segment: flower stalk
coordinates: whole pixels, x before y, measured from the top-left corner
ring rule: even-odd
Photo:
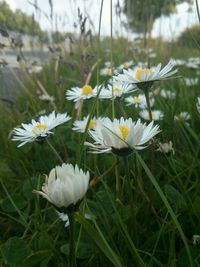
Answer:
[[[74,267],[78,266],[76,264],[76,258],[75,241],[75,224],[74,215],[74,211],[73,211],[68,214],[69,222],[69,267]]]
[[[150,104],[149,91],[150,90],[146,89],[145,88],[144,93],[146,100],[148,112],[149,114],[149,118],[151,122],[153,120],[152,116],[151,105]]]
[[[47,137],[46,139],[47,143],[53,152],[56,157],[57,157],[61,164],[63,164],[64,163],[62,159],[54,147],[48,139]]]

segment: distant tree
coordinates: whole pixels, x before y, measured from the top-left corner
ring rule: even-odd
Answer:
[[[18,9],[14,12],[10,9],[9,5],[5,2],[0,0],[0,29],[10,30],[15,31],[22,33],[24,33],[30,35],[36,35],[38,36],[40,40],[45,40],[47,37],[47,33],[42,31],[38,22],[34,20],[34,15],[30,16]]]
[[[124,6],[123,10],[127,17],[128,22],[126,26],[132,30],[134,32],[139,33],[143,33],[146,37],[146,34],[151,32],[155,19],[161,16],[162,15],[168,15],[176,11],[176,5],[182,2],[187,2],[191,4],[192,0],[124,0]]]

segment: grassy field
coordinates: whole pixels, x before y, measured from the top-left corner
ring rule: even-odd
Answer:
[[[113,99],[100,99],[96,98],[84,100],[80,115],[75,108],[74,102],[65,99],[66,90],[76,86],[81,87],[88,83],[94,88],[98,84],[107,83],[110,77],[100,75],[100,71],[108,60],[115,67],[127,61],[133,60],[133,65],[148,61],[147,65],[154,66],[161,62],[163,66],[172,58],[188,61],[189,57],[199,57],[199,49],[182,48],[176,43],[165,43],[159,40],[150,41],[148,48],[152,48],[156,56],[151,58],[141,43],[137,44],[123,39],[106,39],[99,42],[95,40],[88,42],[81,37],[70,53],[62,49],[59,53],[53,53],[48,63],[40,73],[27,74],[20,93],[15,104],[0,103],[0,186],[1,190],[0,205],[0,266],[22,267],[35,266],[68,266],[70,227],[64,227],[65,223],[59,219],[55,207],[46,200],[33,193],[33,189],[40,189],[51,169],[60,164],[59,160],[46,141],[40,142],[35,141],[18,148],[17,143],[12,141],[14,127],[20,127],[21,123],[28,123],[33,119],[38,119],[41,115],[50,113],[54,110],[60,113],[68,113],[73,119],[55,129],[54,134],[47,137],[65,163],[76,164],[85,171],[90,171],[90,185],[86,195],[75,215],[75,245],[77,266],[118,266],[179,267],[200,266],[200,237],[194,235],[200,235],[200,181],[199,177],[200,169],[200,115],[196,107],[197,99],[200,95],[199,86],[199,69],[190,68],[185,64],[173,67],[179,69],[174,78],[154,82],[151,91],[155,100],[153,110],[163,111],[163,119],[154,122],[161,130],[144,150],[135,150],[127,157],[119,157],[114,154],[91,154],[83,142],[92,140],[86,129],[84,133],[78,133],[72,130],[74,121],[88,115],[99,117],[132,118],[135,122],[139,117],[140,108],[126,105],[125,96],[142,94],[141,90]],[[159,144],[169,142],[173,143],[173,150],[166,153],[161,152]],[[174,116],[186,111],[190,114],[189,120],[175,120]],[[191,86],[187,85],[184,78],[198,78],[197,83]],[[44,101],[38,97],[43,94],[54,97],[53,101]],[[160,90],[175,93],[175,97],[163,97]]]

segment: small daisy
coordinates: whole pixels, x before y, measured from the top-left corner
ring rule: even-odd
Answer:
[[[193,235],[192,239],[194,247],[195,246],[200,244],[200,235]]]
[[[88,124],[88,128],[90,130],[94,130],[94,129],[96,125],[97,118],[95,117],[91,118],[89,124],[88,123],[89,115],[88,116],[83,118],[83,120],[76,120],[73,124],[74,127],[71,129],[77,132],[84,133],[86,129],[87,124]],[[101,121],[104,119],[100,117],[99,116],[98,120]]]
[[[129,84],[136,84],[140,89],[140,86],[144,85],[145,82],[151,82],[165,79],[171,76],[177,72],[177,70],[172,70],[172,69],[174,66],[174,61],[172,60],[170,60],[167,65],[163,68],[161,70],[161,63],[156,66],[157,67],[147,68],[143,68],[137,67],[132,70],[131,69],[125,70],[124,69],[123,74],[118,74],[118,76],[114,76],[116,79]]]
[[[50,102],[54,102],[55,98],[54,100],[54,97],[47,94],[41,94],[43,95],[39,95],[39,99],[43,101]]]
[[[186,84],[186,86],[195,86],[198,82],[198,78],[184,78],[184,80]]]
[[[18,141],[23,142],[17,146],[20,147],[27,143],[32,142],[41,138],[43,138],[54,132],[50,131],[59,125],[70,120],[70,117],[66,115],[68,113],[60,114],[59,113],[56,115],[54,110],[51,114],[42,116],[40,117],[38,122],[34,120],[30,121],[32,122],[28,124],[21,123],[22,127],[20,128],[14,128],[13,132],[13,136],[12,140],[14,141]]]
[[[95,86],[94,90],[90,85],[85,85],[82,88],[78,87],[74,87],[66,91],[66,99],[69,100],[73,100],[75,102],[79,102],[77,101],[89,99],[95,97],[96,97],[97,93],[97,89]]]
[[[140,119],[135,122],[133,122],[131,118],[127,119],[122,118],[111,121],[109,118],[105,118],[102,122],[97,121],[96,127],[95,127],[94,131],[89,130],[89,134],[94,141],[94,143],[85,142],[85,145],[89,146],[92,149],[93,153],[109,153],[111,152],[120,156],[124,156],[128,154],[133,152],[133,150],[140,150],[146,148],[147,144],[154,136],[160,132],[158,125],[154,126],[152,121],[149,125],[141,123]]]
[[[99,98],[104,99],[110,99],[114,98],[115,99],[116,97],[120,97],[124,94],[127,94],[136,91],[137,89],[131,85],[126,84],[115,81],[111,84],[108,84],[107,87],[103,87],[99,96]]]
[[[126,98],[125,99],[125,100],[127,104],[127,106],[134,105],[137,109],[138,107],[142,109],[143,109],[147,108],[147,104],[146,99],[144,94],[140,94],[136,96],[130,96]],[[154,104],[155,100],[152,98],[150,98],[150,106],[152,107]]]
[[[186,61],[181,59],[174,59],[174,62],[175,66],[182,66],[186,64]]]
[[[161,91],[160,89],[160,94],[163,98],[168,99],[175,99],[176,97],[176,93],[169,90],[162,89]]]
[[[39,194],[45,198],[51,203],[55,206],[62,211],[66,210],[66,214],[68,206],[78,207],[81,201],[84,197],[87,191],[89,184],[90,176],[89,171],[85,172],[76,165],[68,164],[63,163],[61,166],[57,166],[50,171],[49,176],[46,176],[45,182],[42,187],[41,191],[34,190],[34,192]],[[61,218],[67,221],[67,217],[61,215]]]
[[[187,67],[191,69],[199,69],[199,65],[197,63],[193,62],[188,62],[186,63],[186,67]]]
[[[200,97],[197,97],[197,101],[196,106],[198,112],[200,113]]]
[[[189,113],[184,111],[185,112],[180,112],[180,114],[174,116],[174,120],[178,122],[182,122],[190,120],[191,117]]]
[[[133,60],[131,60],[123,63],[118,67],[116,68],[120,71],[124,69],[131,68],[129,67],[133,66]]]
[[[159,142],[158,146],[160,147],[156,150],[159,151],[166,154],[170,152],[172,152],[173,156],[175,154],[172,141],[167,142],[169,143],[161,143]]]
[[[100,75],[103,76],[112,76],[114,72],[114,69],[111,67],[107,67],[100,69]]]
[[[162,120],[164,116],[163,112],[159,110],[155,110],[151,111],[152,115],[152,120],[154,121],[158,120]],[[148,110],[145,109],[141,111],[140,110],[139,115],[145,120],[150,120],[149,114]]]

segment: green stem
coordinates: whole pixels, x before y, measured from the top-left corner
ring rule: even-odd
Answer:
[[[121,188],[120,183],[120,178],[118,168],[118,164],[116,164],[115,169],[116,184],[116,200],[119,200],[121,192],[119,191],[121,191],[120,188]]]
[[[197,12],[199,22],[200,24],[200,13],[199,9],[198,0],[195,0]]]
[[[76,267],[76,260],[75,245],[74,228],[74,212],[72,212],[68,214],[69,222],[69,231],[70,229],[69,236],[70,240],[69,241],[69,267]]]
[[[152,114],[150,102],[149,94],[149,90],[147,89],[144,90],[145,99],[146,97],[147,107],[149,114],[150,121],[152,121]]]
[[[98,51],[97,56],[98,54],[98,60],[100,60],[101,54],[101,43],[100,38],[101,28],[102,14],[103,8],[103,4],[104,0],[101,0],[101,3],[99,16],[99,20],[98,35]],[[97,66],[97,85],[98,87],[100,82],[99,75],[99,63]],[[97,117],[98,119],[99,115],[99,100],[97,99],[96,107]]]
[[[112,71],[112,75],[113,73],[113,27],[112,12],[112,0],[110,0],[110,52],[111,50],[110,57]],[[112,118],[114,121],[115,115],[115,111],[114,100],[115,102],[114,96],[114,92],[113,83],[112,84]],[[112,81],[113,82],[113,78]]]
[[[129,202],[131,206],[134,202],[133,201],[132,187],[130,175],[129,163],[128,158],[127,156],[123,158],[124,160],[125,169],[127,182],[128,190],[127,189],[129,196]]]
[[[53,152],[59,160],[62,165],[64,163],[62,159],[54,147],[48,139],[47,137],[46,140],[46,141],[49,146]]]

